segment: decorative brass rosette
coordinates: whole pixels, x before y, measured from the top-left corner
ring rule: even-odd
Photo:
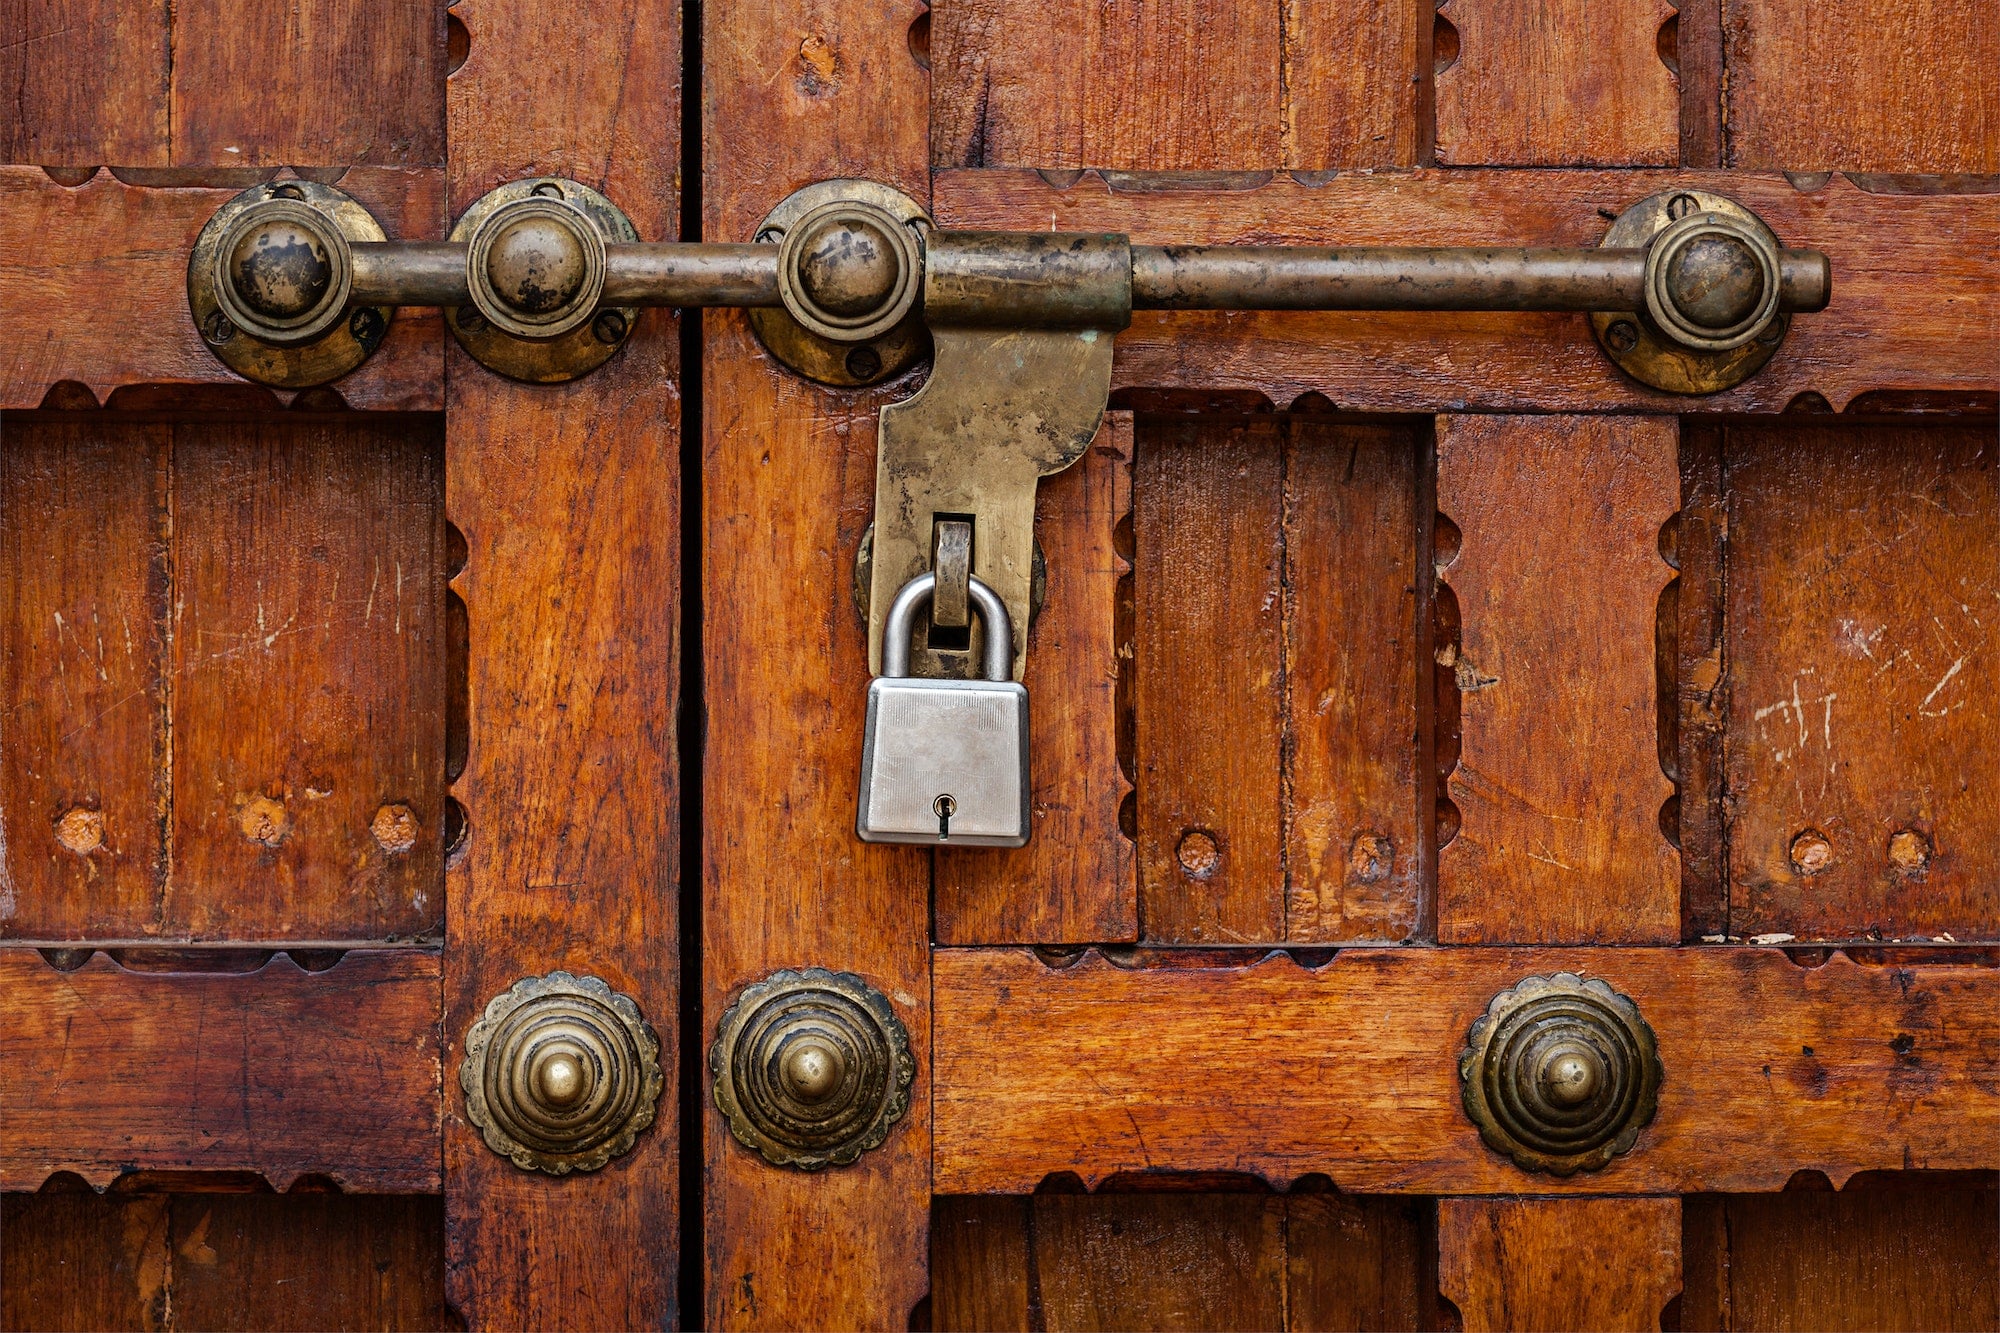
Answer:
[[[1632,1147],[1640,1130],[1653,1119],[1663,1072],[1653,1033],[1634,1002],[1602,981],[1560,972],[1551,977],[1529,977],[1494,997],[1485,1013],[1473,1023],[1459,1065],[1464,1108],[1489,1147],[1512,1158],[1523,1169],[1567,1176],[1579,1170],[1597,1170]]]
[[[469,1120],[479,1127],[488,1146],[520,1167],[558,1175],[596,1169],[630,1149],[637,1134],[652,1123],[663,1086],[658,1037],[644,1021],[636,1003],[597,977],[558,972],[522,980],[492,1001],[467,1034],[460,1074]]]
[[[884,1142],[891,1127],[907,1112],[915,1069],[906,1032],[885,997],[854,975],[811,968],[780,971],[748,987],[724,1015],[709,1054],[714,1100],[737,1140],[773,1164],[809,1171],[849,1164]]]

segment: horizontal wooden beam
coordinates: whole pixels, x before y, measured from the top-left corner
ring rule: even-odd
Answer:
[[[411,949],[353,951],[325,971],[309,972],[282,953],[251,973],[130,971],[103,952],[65,973],[31,948],[0,949],[0,1190],[34,1190],[55,1172],[74,1172],[97,1188],[134,1171],[256,1172],[282,1191],[303,1174],[323,1174],[350,1192],[435,1192],[441,1187],[440,959],[438,953]]]
[[[62,186],[39,167],[4,166],[0,169],[0,328],[6,331],[5,351],[0,353],[0,409],[38,408],[60,381],[81,383],[102,403],[116,390],[136,385],[247,385],[207,350],[188,312],[186,262],[203,224],[241,187],[130,185],[103,168],[79,186]],[[332,386],[350,408],[376,410],[439,410],[443,404],[443,321],[438,309],[400,310],[383,345],[363,366]],[[446,216],[442,170],[356,167],[332,182],[368,207],[392,239],[441,239]],[[272,402],[293,397],[291,391],[274,391]]]
[[[1839,411],[1870,391],[1934,391],[1992,399],[1995,388],[1993,349],[2000,318],[1990,294],[2000,285],[2000,193],[1888,193],[1967,186],[1951,178],[1799,177],[1755,173],[1646,170],[1416,170],[1332,175],[1152,176],[1088,172],[1069,178],[1029,170],[959,169],[935,173],[934,212],[941,226],[973,229],[1115,231],[1147,244],[1595,246],[1617,213],[1656,191],[1685,185],[1730,195],[1758,213],[1788,246],[1823,249],[1831,258],[1835,288],[1827,311],[1796,317],[1785,345],[1760,373],[1732,391],[1699,400],[1656,392],[1625,377],[1596,346],[1584,314],[1141,313],[1118,339],[1115,387],[1258,391],[1281,408],[1314,391],[1343,408],[1374,411],[1773,412],[1812,392]]]
[[[1344,1191],[1464,1194],[1760,1191],[1781,1188],[1795,1171],[1820,1170],[1838,1185],[1859,1170],[2000,1167],[2000,971],[1962,963],[1867,965],[1838,952],[1817,968],[1794,963],[1782,950],[1735,948],[1464,948],[1352,949],[1313,969],[1282,953],[1231,966],[1198,952],[1161,965],[1123,966],[1094,951],[1067,967],[1051,967],[1027,950],[939,950],[933,967],[934,1188],[937,1193],[1026,1193],[1053,1172],[1075,1172],[1093,1186],[1118,1173],[1241,1172],[1282,1187],[1305,1173],[1325,1173]],[[1470,1026],[1495,993],[1528,976],[1562,971],[1601,978],[1635,1000],[1656,1034],[1665,1075],[1654,1123],[1604,1171],[1565,1178],[1528,1174],[1484,1146],[1461,1107],[1456,1062]]]

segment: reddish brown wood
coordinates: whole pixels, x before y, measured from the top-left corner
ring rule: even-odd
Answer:
[[[1031,843],[1019,850],[936,851],[934,872],[933,934],[940,944],[1108,942],[1137,939],[1134,845],[1120,827],[1120,808],[1132,790],[1118,753],[1120,663],[1116,610],[1120,586],[1131,577],[1131,565],[1119,548],[1117,530],[1131,518],[1132,419],[1123,412],[1110,414],[1087,455],[1069,470],[1042,482],[1037,497],[1036,537],[1049,565],[1047,601],[1031,626],[1025,682],[1032,698],[1033,818]]]
[[[816,965],[858,973],[888,997],[909,1033],[917,1070],[909,1112],[882,1144],[851,1167],[810,1174],[774,1169],[737,1143],[704,1102],[706,1311],[688,1318],[715,1329],[834,1327],[905,1329],[924,1294],[930,1196],[928,921],[930,858],[921,849],[860,846],[852,835],[869,653],[852,596],[854,555],[873,510],[875,412],[910,391],[908,382],[865,393],[819,390],[782,369],[756,346],[743,315],[711,312],[704,318],[704,643],[707,744],[703,785],[703,1033],[706,1041],[739,989],[777,969]],[[853,175],[889,183],[928,205],[927,75],[909,44],[915,6],[840,6],[797,11],[744,4],[703,9],[704,239],[747,241],[766,212],[790,192],[818,179]]]
[[[2000,88],[1991,73],[2000,62],[2000,33],[1979,9],[1949,0],[1884,0],[1868,5],[1825,8],[1804,0],[1723,0],[1729,163],[1754,169],[1988,173],[2000,171]]]
[[[1672,165],[1678,161],[1680,129],[1679,87],[1675,76],[1659,56],[1659,31],[1677,12],[1670,0],[1608,5],[1582,0],[1522,5],[1503,0],[1446,0],[1438,11],[1457,31],[1457,59],[1436,74],[1437,161],[1457,166]]]
[[[9,1330],[76,1330],[87,1333],[116,1329],[164,1331],[172,1318],[169,1289],[173,1260],[170,1239],[170,1199],[157,1195],[127,1197],[66,1193],[0,1195],[0,1327]]]
[[[1680,938],[1680,870],[1677,854],[1661,832],[1660,809],[1673,792],[1659,757],[1654,654],[1657,602],[1673,571],[1660,556],[1660,531],[1679,506],[1674,423],[1650,417],[1441,417],[1438,430],[1438,505],[1461,533],[1459,553],[1441,573],[1455,596],[1461,627],[1458,646],[1442,645],[1458,686],[1461,748],[1446,791],[1459,816],[1458,833],[1439,853],[1438,936],[1442,943],[1665,943]]]
[[[1238,1170],[1281,1185],[1304,1173],[1326,1172],[1343,1191],[1427,1193],[1659,1193],[1775,1189],[1802,1168],[1842,1181],[1854,1171],[1908,1167],[1993,1169],[2000,1136],[2000,1088],[1989,1057],[2000,1023],[1991,968],[1963,964],[1867,965],[1839,953],[1819,968],[1796,965],[1775,949],[1459,949],[1348,951],[1314,971],[1281,956],[1237,966],[1116,965],[1093,954],[1058,970],[1025,951],[940,950],[935,965],[935,1186],[939,1192],[1026,1192],[1052,1172],[1074,1172],[1088,1184],[1121,1172]],[[1471,1023],[1498,990],[1560,969],[1601,978],[1633,998],[1656,1033],[1666,1072],[1656,1120],[1606,1171],[1559,1178],[1529,1175],[1483,1146],[1461,1107],[1455,1064]]]
[[[352,951],[327,970],[308,973],[283,955],[248,973],[128,971],[101,952],[72,972],[59,971],[33,949],[0,948],[0,1056],[13,1072],[0,1155],[0,1189],[36,1188],[54,1172],[71,1171],[100,1187],[131,1170],[255,1171],[282,1190],[304,1173],[325,1175],[349,1190],[407,1191],[437,1190],[441,1078],[437,1015],[439,958],[428,951]]]
[[[1427,1259],[1432,1227],[1428,1202],[1401,1198],[1296,1193],[1286,1198],[1287,1324],[1292,1330],[1412,1330],[1437,1327],[1433,1256]]]
[[[1728,932],[1728,911],[1723,760],[1727,693],[1723,661],[1728,530],[1722,467],[1723,428],[1682,422],[1680,460],[1683,499],[1672,545],[1678,564],[1671,674],[1677,703],[1674,761],[1679,795],[1673,822],[1682,859],[1682,937],[1690,941]]]
[[[1225,943],[1280,940],[1284,936],[1282,766],[1284,676],[1282,571],[1283,427],[1269,417],[1213,425],[1191,418],[1147,427],[1140,436],[1134,501],[1136,758],[1141,924],[1146,940],[1164,943]]]
[[[1727,173],[1464,170],[1298,179],[1281,175],[1256,188],[1223,190],[1184,181],[1113,181],[1089,172],[1063,187],[1028,171],[940,171],[935,184],[937,218],[950,227],[1126,232],[1142,243],[1597,245],[1613,214],[1652,193],[1682,183],[1730,194],[1757,212],[1789,246],[1818,247],[1831,255],[1835,274],[1831,307],[1796,319],[1783,348],[1765,369],[1738,388],[1697,402],[1645,389],[1619,372],[1597,346],[1582,315],[1141,312],[1119,337],[1115,386],[1256,391],[1281,408],[1309,391],[1325,394],[1343,408],[1390,411],[1779,411],[1801,392],[1818,392],[1837,410],[1868,391],[1928,389],[1994,394],[1991,347],[2000,334],[2000,315],[1987,297],[2000,283],[2000,194],[1874,194],[1842,176],[1799,190],[1782,177]]]
[[[0,408],[37,407],[60,381],[75,381],[103,401],[117,388],[141,384],[244,385],[207,350],[188,314],[184,261],[207,218],[237,192],[234,188],[151,188],[127,185],[104,170],[77,187],[63,187],[33,167],[0,167],[0,250],[10,257],[0,268],[0,321],[17,332],[0,358]],[[332,387],[349,406],[375,410],[435,410],[442,406],[442,320],[435,309],[407,308],[399,311],[381,348],[363,366]],[[391,238],[438,239],[444,224],[443,180],[437,171],[357,168],[341,174],[336,184],[368,206]],[[293,395],[256,390],[245,401],[251,405],[274,404]]]
[[[1991,427],[1730,428],[1724,448],[1728,491],[1727,762],[1732,934],[1787,933],[1803,938],[1992,937],[2000,928],[2000,814],[1992,797],[1993,756],[2000,743],[2000,667],[1989,648],[1994,590],[1988,572],[2000,558],[2000,500]]]
[[[1611,1199],[1444,1199],[1438,1205],[1439,1281],[1444,1295],[1456,1305],[1467,1333],[1507,1330],[1628,1330],[1645,1333],[1662,1328],[1662,1310],[1681,1289],[1681,1201],[1676,1198],[1615,1198]]]
[[[170,0],[72,0],[56,6],[41,0],[2,0],[0,10],[0,85],[9,95],[0,101],[0,161],[66,167],[98,165],[159,166],[168,165]]]
[[[957,1196],[937,1198],[933,1206],[930,1259],[932,1328],[943,1333],[978,1330],[982,1333],[1029,1333],[1034,1326],[1031,1309],[1039,1304],[1030,1257],[1032,1242],[1032,1199],[1019,1196]]]
[[[558,388],[515,385],[452,353],[447,434],[448,515],[466,539],[467,563],[453,584],[466,603],[469,759],[453,791],[468,813],[467,849],[448,877],[447,1033],[455,1048],[488,1001],[521,978],[562,968],[599,976],[632,997],[659,1035],[667,1083],[653,1128],[603,1171],[563,1179],[522,1171],[484,1146],[453,1086],[445,1146],[448,1295],[473,1327],[626,1328],[675,1324],[678,1247],[678,906],[680,807],[675,751],[680,655],[678,325],[669,311],[647,313],[618,357],[587,378]],[[662,0],[628,0],[578,16],[531,0],[466,0],[453,11],[471,36],[471,54],[449,83],[452,206],[457,212],[497,182],[537,173],[566,175],[607,193],[649,239],[676,234],[680,7]],[[546,61],[509,58],[508,52],[548,53]]]

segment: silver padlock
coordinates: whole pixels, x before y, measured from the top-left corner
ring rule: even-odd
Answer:
[[[1029,714],[1026,688],[1012,680],[1012,635],[1009,615],[998,593],[976,577],[969,579],[970,597],[985,630],[985,680],[913,678],[908,675],[915,614],[934,594],[936,574],[926,572],[902,586],[886,616],[881,657],[883,672],[869,686],[856,833],[863,841],[982,847],[1021,847],[1029,840]]]

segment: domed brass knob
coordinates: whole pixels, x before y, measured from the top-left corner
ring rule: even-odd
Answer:
[[[780,294],[785,308],[799,323],[818,336],[843,344],[862,344],[893,330],[913,310],[920,288],[921,253],[914,232],[881,204],[854,199],[829,202],[808,212],[781,240],[779,258]]]
[[[272,347],[295,347],[319,340],[342,319],[351,289],[351,250],[334,218],[309,202],[299,185],[287,182],[277,187],[291,192],[243,202],[215,242],[213,295],[224,318],[249,337]]]
[[[1727,330],[1742,323],[1758,310],[1767,286],[1754,249],[1739,236],[1712,232],[1699,234],[1676,248],[1666,265],[1663,276],[1667,293],[1676,310],[1691,322],[1708,330]]]
[[[630,1149],[636,1135],[652,1123],[663,1084],[657,1037],[644,1022],[635,1003],[598,978],[559,972],[522,980],[493,1001],[468,1032],[460,1075],[469,1120],[480,1128],[487,1145],[521,1167],[557,1174],[594,1169]]]
[[[324,300],[335,272],[323,231],[292,216],[261,217],[242,230],[229,254],[229,271],[233,293],[254,312],[274,321],[294,321],[312,311]]]
[[[589,323],[602,294],[606,264],[605,238],[591,216],[559,194],[527,194],[501,203],[491,209],[471,233],[467,257],[468,289],[477,312],[490,324],[513,338],[547,341],[563,337]]]
[[[1698,200],[1684,195],[1688,211],[1664,228],[1652,242],[1646,265],[1647,312],[1662,332],[1681,348],[1705,352],[1723,352],[1738,348],[1767,331],[1777,318],[1781,281],[1781,255],[1775,238],[1763,225],[1718,211],[1693,211]]]
[[[1559,972],[1551,977],[1530,977],[1496,996],[1472,1026],[1459,1065],[1464,1107],[1489,1147],[1508,1156],[1525,1169],[1561,1175],[1600,1168],[1633,1146],[1640,1130],[1653,1119],[1663,1074],[1653,1034],[1633,1002],[1602,981]]]
[[[499,228],[486,254],[486,272],[495,296],[523,315],[544,316],[574,301],[586,280],[588,256],[575,228],[548,216],[517,217]]]
[[[855,1162],[862,1153],[881,1144],[896,1121],[906,1113],[915,1069],[906,1033],[885,997],[854,975],[810,968],[778,972],[748,987],[724,1015],[709,1054],[714,1099],[736,1139],[774,1164],[808,1171]]]

